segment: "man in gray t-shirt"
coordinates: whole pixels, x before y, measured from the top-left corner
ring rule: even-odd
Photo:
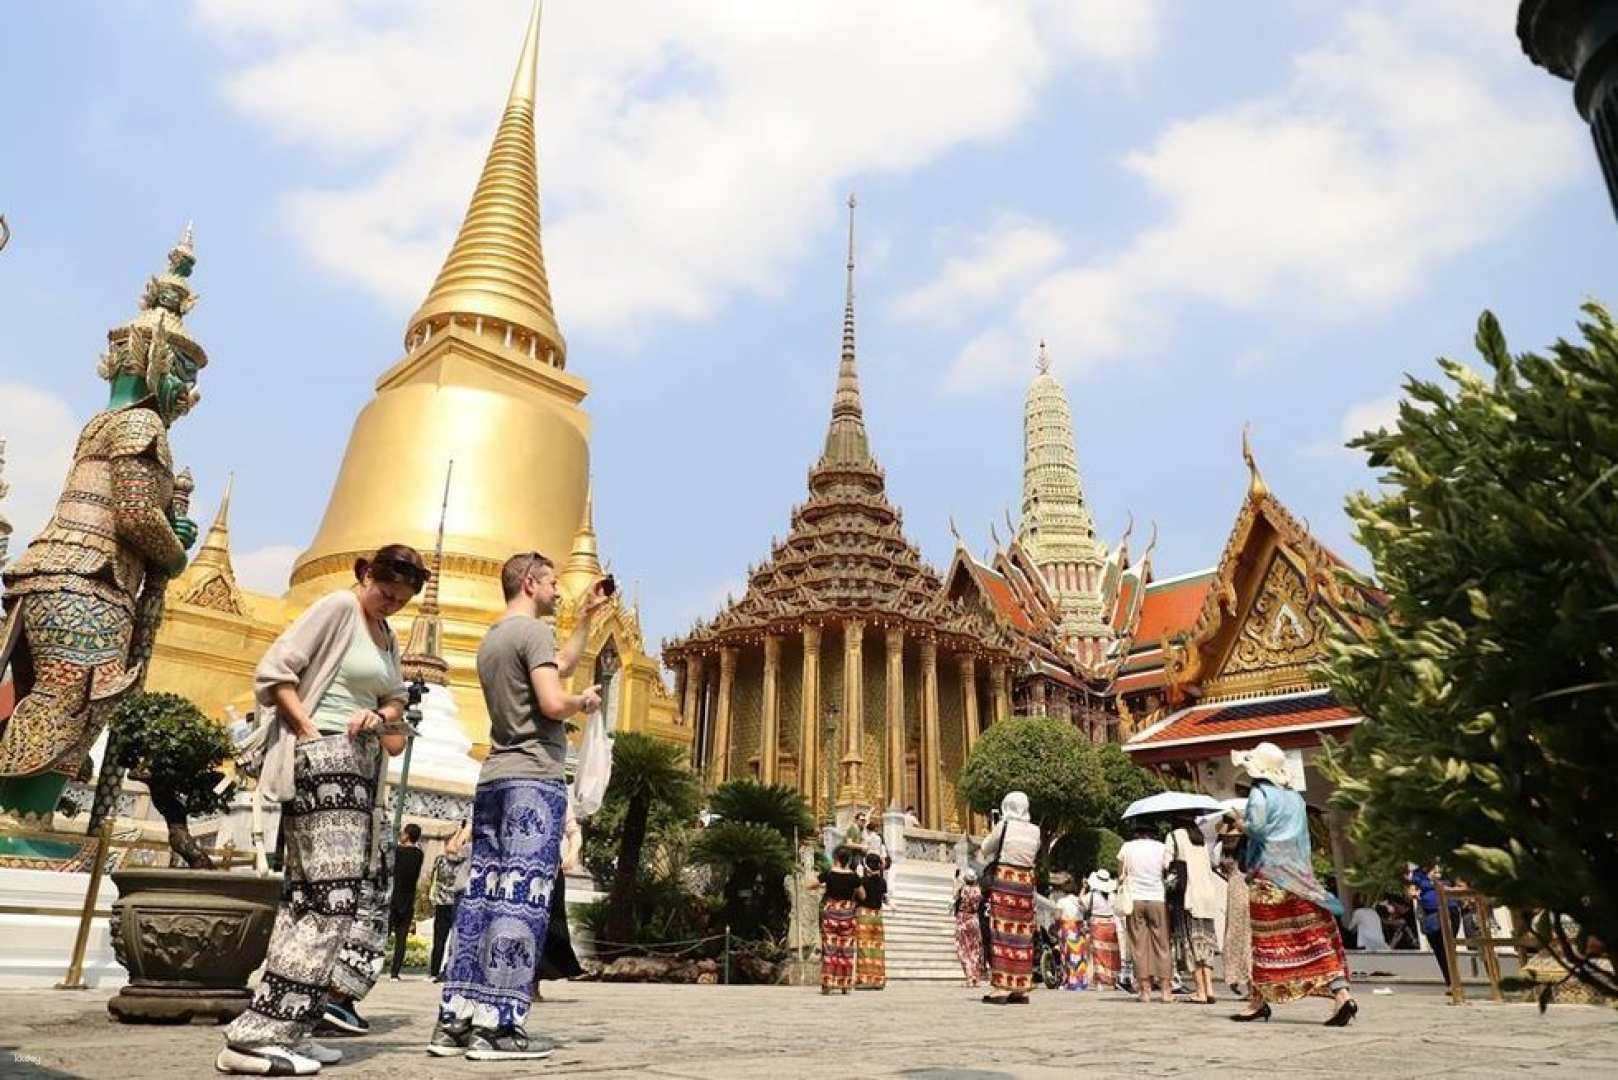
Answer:
[[[574,694],[562,687],[582,656],[594,614],[609,602],[609,592],[598,582],[581,602],[576,629],[559,651],[552,628],[540,618],[554,613],[557,597],[554,567],[542,554],[528,553],[507,560],[501,574],[507,609],[486,635],[478,651],[477,670],[490,720],[490,752],[482,768],[474,798],[469,884],[456,913],[453,954],[448,960],[438,1018],[428,1049],[434,1056],[461,1056],[474,1061],[524,1060],[549,1056],[555,1044],[542,1037],[530,1039],[524,1028],[531,1001],[535,970],[548,931],[551,893],[560,868],[560,847],[569,803],[564,770],[567,749],[566,718],[600,708],[599,686]]]
[[[543,667],[558,670],[554,629],[543,620],[525,615],[507,615],[494,624],[481,643],[477,656],[477,670],[490,718],[490,750],[480,773],[479,783],[508,778],[564,779],[567,744],[566,723],[547,717],[538,702],[534,672]]]

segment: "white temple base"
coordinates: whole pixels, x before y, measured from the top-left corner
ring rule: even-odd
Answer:
[[[0,870],[0,988],[52,988],[64,978],[69,964],[79,924],[79,915],[90,879],[87,872],[70,873],[39,870],[5,869]],[[83,981],[92,988],[118,988],[127,982],[127,973],[114,957],[110,939],[110,910],[119,892],[109,877],[103,877],[87,944],[83,968]]]

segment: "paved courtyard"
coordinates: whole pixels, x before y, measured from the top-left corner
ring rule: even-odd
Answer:
[[[828,1076],[943,1078],[1178,1076],[1205,1078],[1272,1076],[1347,1077],[1485,1077],[1618,1075],[1618,1013],[1595,1007],[1557,1007],[1542,1017],[1533,1006],[1478,1003],[1456,1008],[1433,992],[1401,989],[1389,996],[1360,989],[1360,1019],[1347,1030],[1324,1030],[1325,1002],[1306,1002],[1280,1010],[1269,1024],[1238,1026],[1224,1019],[1234,1001],[1215,1007],[1140,1005],[1122,995],[1040,992],[1026,1007],[990,1008],[962,987],[899,984],[882,992],[823,998],[814,989],[578,983],[554,987],[530,1027],[566,1038],[566,1045],[547,1061],[498,1065],[429,1058],[423,1051],[437,989],[419,978],[381,984],[363,1009],[374,1025],[370,1037],[339,1041],[348,1058],[325,1072],[343,1078],[573,1074],[608,1078],[642,1076],[715,1080]],[[105,1015],[105,992],[0,991],[0,1077],[183,1078],[210,1075],[220,1033],[213,1027],[139,1027],[114,1024]]]

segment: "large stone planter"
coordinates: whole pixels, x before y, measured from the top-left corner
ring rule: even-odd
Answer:
[[[109,1013],[124,1022],[188,1022],[197,1018],[210,1018],[221,1024],[241,1013],[251,999],[246,980],[264,962],[282,885],[280,875],[262,877],[250,874],[186,869],[140,868],[112,873],[120,898],[113,904],[112,941],[116,957],[129,973],[129,983],[108,1004]]]

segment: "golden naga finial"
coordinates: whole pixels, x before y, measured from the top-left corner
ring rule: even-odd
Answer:
[[[0,251],[3,251],[9,241],[11,233],[8,225],[3,214],[0,214]]]
[[[1242,453],[1250,475],[1249,496],[1256,498],[1265,496],[1269,494],[1269,490],[1263,479],[1259,469],[1252,449],[1251,438],[1251,422],[1244,424],[1242,436]]]
[[[956,541],[958,547],[965,547],[964,541],[957,527],[952,515],[949,515],[948,522],[950,532]]]

